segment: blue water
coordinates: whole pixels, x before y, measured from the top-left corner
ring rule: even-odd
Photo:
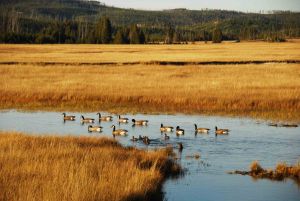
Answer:
[[[293,164],[300,160],[300,128],[269,127],[266,122],[258,122],[252,119],[191,115],[147,115],[139,114],[133,115],[129,114],[124,116],[137,119],[148,119],[150,124],[146,127],[134,126],[133,128],[131,123],[118,125],[115,114],[113,122],[104,122],[100,123],[96,121],[95,125],[101,125],[103,128],[103,133],[88,133],[87,128],[88,124],[81,125],[80,120],[80,114],[97,119],[96,113],[70,113],[77,116],[76,122],[63,122],[61,113],[53,112],[21,112],[11,110],[0,112],[0,130],[13,130],[35,134],[54,135],[99,136],[111,136],[112,126],[114,123],[117,129],[122,128],[129,130],[129,137],[116,137],[120,142],[126,146],[134,146],[145,149],[150,149],[163,147],[167,145],[176,147],[178,142],[182,142],[184,147],[182,154],[175,148],[179,158],[178,161],[187,171],[184,177],[177,179],[168,179],[164,185],[165,199],[169,201],[180,201],[184,200],[195,201],[202,200],[206,201],[215,200],[231,201],[234,200],[266,200],[270,201],[295,200],[299,200],[300,196],[300,187],[293,181],[289,179],[281,182],[266,180],[253,180],[250,176],[233,175],[227,174],[228,171],[235,170],[247,170],[252,161],[258,160],[263,167],[275,168],[277,162],[285,162]],[[163,139],[159,129],[161,123],[175,127],[178,125],[186,130],[185,136],[176,137],[175,133],[169,134],[171,139],[167,141]],[[222,128],[229,128],[231,131],[228,136],[215,136],[213,131],[209,134],[199,134],[195,136],[193,123],[197,123],[199,127],[207,127],[213,130],[215,126]],[[133,143],[129,140],[133,135],[137,137],[139,135],[147,135],[154,142],[148,146],[141,143]],[[195,154],[199,154],[201,159],[187,158],[187,157]]]

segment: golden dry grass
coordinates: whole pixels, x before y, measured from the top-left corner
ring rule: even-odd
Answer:
[[[288,164],[284,163],[278,163],[275,169],[274,170],[270,169],[263,169],[258,162],[259,161],[253,161],[250,166],[250,170],[249,175],[255,178],[267,178],[277,180],[282,180],[289,177],[294,179],[298,182],[300,182],[300,162],[299,162],[294,165],[289,166]]]
[[[34,137],[12,132],[0,132],[0,200],[30,201],[55,200],[91,201],[98,200],[104,201],[131,200],[147,200],[157,196],[155,199],[162,199],[160,192],[162,183],[168,174],[178,174],[181,168],[168,158],[166,150],[148,152],[130,148],[124,148],[115,141],[110,139],[102,138],[72,137]]]
[[[113,112],[178,112],[235,115],[252,116],[261,118],[300,121],[300,65],[294,64],[268,64],[270,65],[212,66],[187,66],[183,67],[169,66],[123,66],[96,67],[74,66],[54,66],[48,67],[27,65],[1,66],[0,71],[1,76],[0,85],[0,103],[2,108],[74,110],[84,111],[107,110]]]
[[[275,60],[300,59],[300,41],[285,43],[268,43],[258,42],[186,45],[95,45],[0,45],[0,62],[24,62],[28,65],[17,64],[13,65],[0,65],[0,108],[40,109],[47,110],[70,110],[85,111],[106,110],[112,112],[175,112],[247,116],[270,119],[293,121],[300,121],[300,64],[269,64],[257,65],[253,64],[241,65],[196,65],[178,66],[140,65],[116,65],[102,66],[79,65],[80,63],[107,62],[135,62],[158,61],[238,61],[261,60]],[[62,62],[79,63],[73,66],[59,64],[47,66],[39,65],[34,62]]]
[[[288,60],[286,59],[296,60],[300,60],[300,39],[292,42],[280,43],[252,42],[231,43],[211,44],[199,43],[195,45],[18,45],[0,44],[0,62],[16,61],[21,62],[74,62],[80,63],[85,62],[89,63],[102,62],[135,62],[158,61],[242,61],[265,60]]]
[[[275,169],[274,170],[270,169],[266,169],[262,168],[258,161],[253,161],[250,165],[250,171],[238,171],[240,170],[233,171],[228,173],[231,174],[235,174],[248,175],[254,178],[255,179],[269,179],[274,180],[281,181],[287,178],[290,178],[294,180],[300,185],[300,162],[299,162],[294,165],[289,165],[286,163],[278,163]]]

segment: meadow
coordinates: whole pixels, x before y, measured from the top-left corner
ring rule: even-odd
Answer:
[[[24,201],[45,200],[71,200],[75,201],[86,200],[114,200],[162,200],[161,185],[168,176],[173,176],[177,175],[181,172],[181,168],[173,160],[169,158],[170,150],[145,151],[132,148],[124,148],[115,140],[106,138],[86,137],[55,137],[31,136],[21,133],[0,131],[0,200],[20,200]]]
[[[122,45],[0,45],[0,105],[2,109],[14,108],[19,109],[40,110],[101,111],[105,110],[116,113],[188,113],[235,116],[246,116],[267,119],[298,122],[300,118],[300,65],[296,63],[268,63],[268,61],[300,61],[300,42],[296,41],[284,43],[244,42],[240,43],[174,45],[134,45],[130,46]],[[186,62],[207,61],[265,61],[265,64],[223,65],[160,65],[155,63],[160,61]],[[125,64],[127,62],[135,62],[135,64]]]

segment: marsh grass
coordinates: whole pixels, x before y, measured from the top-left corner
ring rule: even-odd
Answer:
[[[113,201],[120,200],[162,200],[161,185],[168,175],[177,175],[181,171],[180,167],[169,158],[167,152],[163,150],[153,151],[148,152],[131,148],[125,148],[115,141],[107,138],[69,137],[42,137],[30,136],[19,133],[9,132],[0,132],[0,200],[20,200],[24,201],[45,200],[70,200],[77,201],[82,200],[86,201],[93,200]]]
[[[289,165],[286,163],[278,163],[275,168],[274,170],[270,169],[266,169],[262,168],[258,161],[255,161],[250,164],[250,171],[238,171],[230,172],[230,173],[246,175],[249,175],[256,179],[261,179],[265,178],[273,180],[281,181],[287,178],[289,178],[294,179],[299,185],[300,183],[300,162],[299,162],[294,165]]]
[[[10,108],[25,109],[90,111],[104,110],[117,113],[128,112],[165,112],[170,113],[174,112],[248,116],[266,119],[276,119],[292,121],[299,121],[300,113],[300,66],[296,64],[271,64],[267,65],[247,65],[239,66],[233,65],[225,66],[186,66],[182,67],[174,66],[145,66],[141,65],[124,67],[118,66],[87,67],[83,66],[59,66],[45,67],[37,65],[15,65],[11,66],[1,65],[0,70],[0,104],[2,109]]]
[[[60,64],[56,64],[48,66],[37,64],[0,65],[0,109],[10,108],[36,110],[36,109],[47,110],[95,111],[104,110],[116,113],[134,112],[145,113],[188,113],[254,117],[266,119],[293,121],[300,122],[300,64],[276,64],[256,64],[239,65],[190,65],[182,66],[140,65],[103,65],[99,66],[81,65],[67,66]],[[238,43],[183,45],[82,45],[0,45],[0,62],[10,61],[30,63],[41,62],[69,62],[73,63],[116,62],[178,61],[236,61],[300,59],[300,41],[281,44],[256,42],[252,43]]]

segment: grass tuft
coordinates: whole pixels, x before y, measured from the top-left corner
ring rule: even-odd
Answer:
[[[250,167],[250,171],[241,171],[237,170],[229,173],[234,174],[249,175],[256,179],[263,178],[265,178],[273,180],[281,181],[287,178],[289,178],[293,179],[300,184],[300,162],[299,162],[294,165],[289,166],[288,164],[284,163],[278,163],[275,169],[274,170],[270,169],[266,169],[262,168],[258,162],[259,161],[255,161],[251,163]]]

